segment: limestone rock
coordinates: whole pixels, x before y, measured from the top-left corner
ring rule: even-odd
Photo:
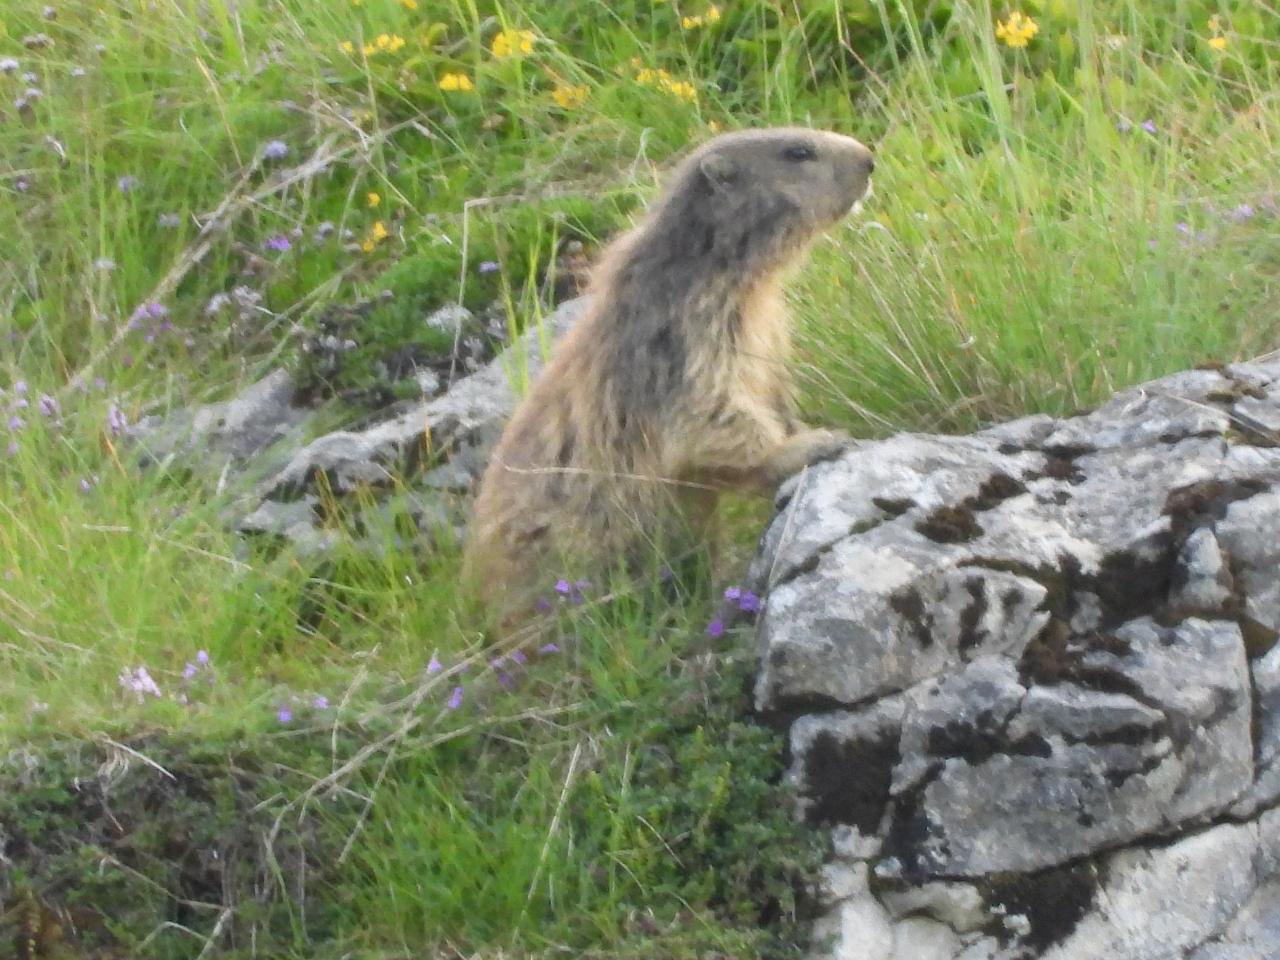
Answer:
[[[540,338],[545,331],[535,328],[518,344],[476,372],[456,381],[444,395],[414,406],[392,418],[358,431],[337,431],[318,438],[298,452],[264,485],[263,495],[269,499],[292,496],[321,484],[338,493],[349,493],[364,487],[387,485],[399,474],[413,471],[430,457],[457,450],[469,450],[470,462],[481,466],[515,406],[516,394],[512,386],[512,376],[534,376],[542,363]],[[580,300],[565,304],[548,319],[546,334],[552,340],[562,335],[579,315],[585,303]]]
[[[767,598],[758,624],[759,664],[755,693],[758,710],[789,728],[791,771],[799,815],[832,831],[834,852],[824,886],[827,910],[817,930],[833,939],[825,956],[959,960],[1280,959],[1280,434],[1280,359],[1181,373],[1125,391],[1092,413],[1072,418],[1031,417],[962,437],[910,435],[853,444],[843,457],[815,465],[785,484],[751,570],[751,586]]]
[[[374,531],[356,540],[375,550],[433,542],[445,530],[458,534],[463,520],[461,499],[478,479],[517,400],[512,384],[536,374],[547,350],[580,316],[586,302],[580,299],[566,303],[495,360],[458,380],[444,394],[393,412],[360,429],[333,431],[305,442],[316,414],[295,403],[295,386],[288,372],[278,369],[228,402],[181,410],[143,420],[130,431],[147,462],[177,464],[215,474],[235,497],[223,516],[229,526],[244,533],[281,538],[303,554],[324,552],[343,540],[344,534],[337,524],[324,525],[320,508],[355,493],[372,494],[377,502],[370,508],[367,497],[347,499],[342,508],[354,516],[350,528]],[[427,318],[428,325],[448,329],[471,318],[468,311],[455,307],[438,311]]]
[[[294,383],[287,370],[275,370],[228,401],[179,410],[167,416],[149,415],[127,429],[127,435],[138,447],[147,461],[154,463],[184,462],[216,476],[234,468],[239,471],[255,468],[261,475],[281,463],[288,445],[300,442],[312,412],[293,405]]]

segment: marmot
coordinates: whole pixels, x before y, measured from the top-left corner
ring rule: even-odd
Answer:
[[[770,494],[785,477],[841,448],[848,438],[842,432],[806,428],[794,415],[787,366],[791,328],[781,289],[782,278],[821,233],[851,212],[868,191],[875,161],[868,147],[845,135],[801,128],[769,128],[718,135],[694,151],[678,167],[639,225],[609,245],[590,281],[588,310],[558,346],[505,429],[480,484],[464,558],[463,578],[509,625],[560,578],[600,574],[615,563],[636,559],[681,516],[697,530],[713,511],[718,490],[735,489]]]

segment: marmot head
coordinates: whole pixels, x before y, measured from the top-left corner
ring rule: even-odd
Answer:
[[[675,173],[654,217],[662,237],[683,234],[691,248],[685,252],[699,259],[709,256],[725,265],[759,270],[798,255],[812,238],[844,217],[867,194],[874,165],[873,153],[856,139],[831,132],[804,128],[768,128],[723,134],[705,143],[686,158]]]

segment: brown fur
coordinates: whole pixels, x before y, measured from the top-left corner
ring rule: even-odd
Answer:
[[[853,139],[821,131],[779,127],[722,135],[706,143],[678,166],[663,194],[636,228],[610,245],[592,279],[588,310],[558,347],[510,421],[481,482],[465,556],[464,579],[502,613],[520,612],[559,577],[601,573],[600,566],[635,558],[646,544],[663,539],[681,519],[690,522],[696,537],[714,509],[716,493],[726,488],[771,493],[781,480],[842,445],[843,434],[807,428],[795,418],[787,373],[791,329],[781,290],[782,277],[821,232],[838,222],[867,191],[873,164],[870,151]]]

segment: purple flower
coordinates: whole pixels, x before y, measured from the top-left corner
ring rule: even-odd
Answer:
[[[273,160],[282,158],[288,154],[288,145],[283,141],[278,139],[274,139],[267,142],[263,147],[262,154],[264,158]]]
[[[92,490],[93,484],[88,478],[81,478],[79,485],[81,492],[87,494]]]
[[[1191,235],[1192,231],[1189,225],[1185,222],[1180,222],[1175,225],[1175,230],[1179,233],[1185,236]]]
[[[552,607],[551,601],[546,596],[539,596],[535,602],[535,609],[541,612],[548,612]]]
[[[112,435],[117,436],[122,435],[128,425],[127,417],[123,413],[118,406],[113,403],[108,406],[106,420],[107,426]]]
[[[134,190],[139,184],[139,180],[135,176],[129,175],[125,175],[118,178],[117,183],[118,190],[123,193],[128,193]]]
[[[327,710],[330,705],[328,698],[323,695],[318,695],[313,698],[312,704],[315,709],[320,710]]]
[[[427,667],[427,674],[434,674],[439,672],[443,669],[442,665],[437,656],[433,654]]]
[[[567,595],[572,591],[572,586],[567,579],[561,578],[556,583],[554,587],[556,592],[562,595]]]
[[[11,57],[0,58],[0,73],[9,74],[17,72],[20,66],[19,61]]]
[[[1140,124],[1142,130],[1149,134],[1154,134],[1158,131],[1156,125],[1153,120],[1147,119]]]
[[[30,185],[29,180],[25,177],[18,177],[14,183],[15,188],[18,192],[23,193],[28,192]]]
[[[95,378],[93,385],[95,389],[102,390],[106,388],[108,382],[102,377],[100,376]]]
[[[145,666],[139,666],[132,670],[122,669],[118,677],[119,684],[125,689],[138,694],[139,703],[143,700],[145,695],[149,694],[155,697],[161,697],[161,690],[150,675]]]
[[[21,430],[25,425],[24,421],[17,415],[12,415],[9,419],[7,424],[9,429],[13,431]]]
[[[1256,212],[1254,207],[1248,203],[1241,203],[1232,209],[1228,215],[1230,219],[1237,223],[1242,223],[1252,218]]]
[[[131,313],[128,328],[132,330],[140,329],[144,320],[151,318],[159,319],[168,316],[168,310],[163,304],[154,301],[147,303],[141,304]]]
[[[194,663],[188,662],[185,665],[182,675],[185,679],[191,679],[197,674],[198,668]]]
[[[6,450],[7,455],[12,456],[17,454],[20,448],[19,441],[13,440],[8,443]]]
[[[708,636],[714,639],[720,638],[725,633],[725,626],[721,619],[717,618],[711,621],[706,628],[706,632]]]
[[[59,411],[59,406],[57,400],[49,394],[42,394],[38,401],[38,408],[41,414],[46,417],[54,417]]]
[[[291,243],[288,237],[283,234],[276,234],[269,238],[263,245],[267,249],[281,252],[288,251],[291,247]]]
[[[70,76],[77,79],[82,78],[86,75],[86,70],[82,67],[76,66],[70,72]]]
[[[755,614],[760,612],[762,604],[760,598],[753,592],[748,589],[742,592],[739,602],[739,608],[741,611]]]
[[[293,718],[292,710],[287,706],[282,706],[277,712],[277,718],[280,724],[287,724],[291,722]]]
[[[335,228],[334,224],[330,221],[326,220],[317,225],[315,232],[315,239],[322,240],[326,238],[334,232]]]
[[[462,704],[463,698],[463,686],[455,686],[448,700],[446,705],[448,709],[453,710],[457,709]]]
[[[481,274],[487,274],[495,272],[500,269],[500,264],[495,261],[481,261],[477,267],[477,271]]]
[[[558,653],[559,649],[558,645],[553,642],[549,642],[540,648],[539,652],[546,655]]]
[[[163,213],[158,215],[157,220],[158,226],[162,228],[175,228],[181,225],[181,218],[179,214],[175,213]]]
[[[204,650],[202,649],[197,651],[196,660],[200,665],[205,665],[209,664],[210,660],[209,654]]]
[[[28,392],[28,383],[24,380],[19,380],[14,382],[13,387],[13,392],[20,395]]]
[[[497,678],[500,685],[505,689],[511,690],[514,685],[514,681],[511,675],[503,671],[498,671]]]
[[[740,587],[734,586],[726,589],[723,594],[724,599],[732,601],[738,600],[742,596],[742,591]]]
[[[528,661],[528,656],[521,651],[517,649],[510,654],[511,661],[519,665],[525,665]]]
[[[1122,133],[1127,133],[1131,131],[1134,125],[1127,118],[1122,118],[1116,122],[1116,129]]]

